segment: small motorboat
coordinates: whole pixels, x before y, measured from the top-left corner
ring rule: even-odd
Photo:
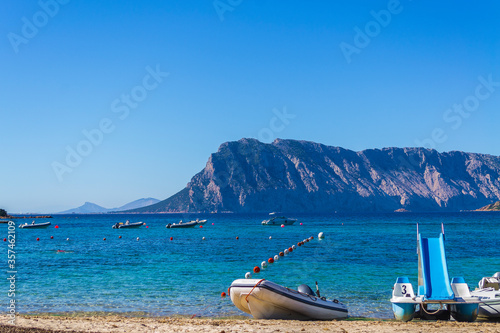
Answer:
[[[500,318],[500,272],[496,272],[492,277],[484,277],[480,280],[478,284],[479,288],[471,292],[472,296],[478,297],[481,302],[479,306],[478,317],[489,319],[496,319]]]
[[[348,311],[346,306],[337,300],[326,300],[326,298],[317,296],[307,285],[302,285],[296,290],[290,289],[264,279],[260,280],[256,279],[236,279],[231,285],[229,289],[230,298],[235,306],[239,309],[251,315],[257,319],[277,319],[300,320],[325,320],[344,319],[348,317]]]
[[[279,226],[284,225],[292,225],[298,220],[294,219],[291,219],[283,216],[279,216],[275,213],[270,213],[271,218],[267,220],[262,221],[262,225],[275,225]]]
[[[112,226],[113,229],[131,228],[137,228],[145,224],[143,223],[145,222],[141,222],[129,223],[131,222],[127,220],[125,223],[117,223]]]
[[[199,224],[197,223],[199,222],[193,221],[187,222],[183,222],[182,219],[180,222],[176,224],[177,223],[170,223],[166,225],[166,228],[188,228],[193,227]]]
[[[36,224],[33,220],[31,224],[26,223],[19,225],[19,228],[27,229],[28,228],[46,228],[51,225],[51,222],[37,223]]]

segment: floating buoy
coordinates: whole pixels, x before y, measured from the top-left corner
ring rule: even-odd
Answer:
[[[53,239],[55,237],[52,236],[49,238]]]
[[[104,241],[106,241],[106,238],[103,238]]]
[[[222,298],[225,298],[226,297],[226,293],[224,292],[222,292],[221,295]]]
[[[283,252],[285,256],[288,255],[289,252],[288,249],[285,249]]]
[[[139,241],[140,238],[138,236],[136,240]]]
[[[344,224],[345,223],[342,223],[342,227]]]
[[[66,241],[69,241],[71,239],[67,238]]]
[[[302,242],[300,242],[296,244],[299,246],[302,246]]]
[[[275,255],[274,257],[274,261],[278,261],[279,259],[279,255]]]
[[[288,247],[288,252],[293,252],[293,248],[291,246],[289,249]]]
[[[239,237],[237,235],[236,240],[239,240]]]
[[[272,237],[272,236],[270,236],[269,238],[271,241]]]
[[[284,256],[284,252],[280,252],[279,255],[280,256]]]
[[[7,238],[4,238],[4,242],[7,241]]]
[[[205,240],[205,237],[202,237],[202,240]]]
[[[260,268],[257,266],[255,266],[253,270],[254,273],[259,273],[260,272]]]
[[[268,263],[272,264],[273,262],[274,264],[274,259],[273,258],[269,258],[268,261]]]
[[[174,240],[173,239],[173,237],[170,237],[170,241]]]
[[[321,231],[318,235],[318,239],[323,239],[324,237],[324,233],[322,232]]]
[[[37,241],[39,241],[39,238],[36,238]]]
[[[149,226],[146,226],[146,228],[149,228]]]
[[[198,226],[201,228],[203,228],[203,225]]]
[[[211,224],[214,225],[214,223]]]
[[[264,260],[261,264],[262,269],[265,269],[267,266],[267,262],[265,261]]]
[[[117,237],[120,239],[123,237],[121,236]]]
[[[311,235],[310,240],[313,240],[315,238],[312,236]]]
[[[296,246],[294,245],[292,245],[292,249],[295,250],[296,248]]]
[[[301,225],[303,225],[302,221],[300,224]]]
[[[58,229],[60,227],[57,225],[56,224],[55,229]]]
[[[283,228],[286,226],[283,224],[280,226]]]
[[[250,272],[248,272],[245,274],[245,278],[247,279],[250,279],[252,276]]]

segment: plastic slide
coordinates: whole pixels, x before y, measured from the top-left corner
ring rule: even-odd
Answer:
[[[419,251],[421,267],[421,271],[423,280],[423,295],[426,300],[447,300],[455,298],[451,287],[449,278],[445,253],[444,240],[444,236],[441,232],[438,238],[422,238],[419,234]]]

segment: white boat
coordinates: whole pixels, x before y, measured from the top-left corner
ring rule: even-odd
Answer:
[[[287,288],[267,280],[249,279],[240,279],[233,281],[229,289],[229,294],[234,305],[239,309],[251,315],[257,319],[278,319],[301,320],[325,320],[344,319],[348,317],[348,311],[346,306],[337,300],[327,300],[316,296],[308,286],[304,285],[298,286],[300,291]]]
[[[479,306],[478,316],[489,319],[496,319],[500,318],[500,272],[496,272],[492,277],[484,277],[478,282],[479,288],[471,292],[471,295],[479,298],[481,302]]]
[[[195,222],[199,225],[203,225],[207,222],[206,218],[205,220],[201,220],[197,219],[193,222]],[[192,222],[194,221],[189,221]]]
[[[184,222],[182,220],[178,223],[168,223],[166,226],[166,228],[190,228],[198,225],[198,222],[194,221]]]
[[[46,228],[51,225],[51,222],[37,223],[36,224],[34,220],[31,224],[26,223],[19,225],[19,228],[27,229],[28,228]]]
[[[277,226],[286,225],[292,225],[298,220],[294,219],[291,219],[283,216],[279,216],[275,213],[270,213],[271,218],[267,220],[262,221],[262,225],[279,225]]]
[[[129,228],[137,228],[145,224],[143,223],[145,222],[139,222],[129,223],[131,222],[127,220],[125,223],[120,222],[113,225],[112,228],[116,229]]]

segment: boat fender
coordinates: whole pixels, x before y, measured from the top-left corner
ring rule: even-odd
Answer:
[[[301,293],[313,296],[315,296],[314,292],[312,290],[309,286],[305,284],[301,284],[298,288],[297,290]]]

